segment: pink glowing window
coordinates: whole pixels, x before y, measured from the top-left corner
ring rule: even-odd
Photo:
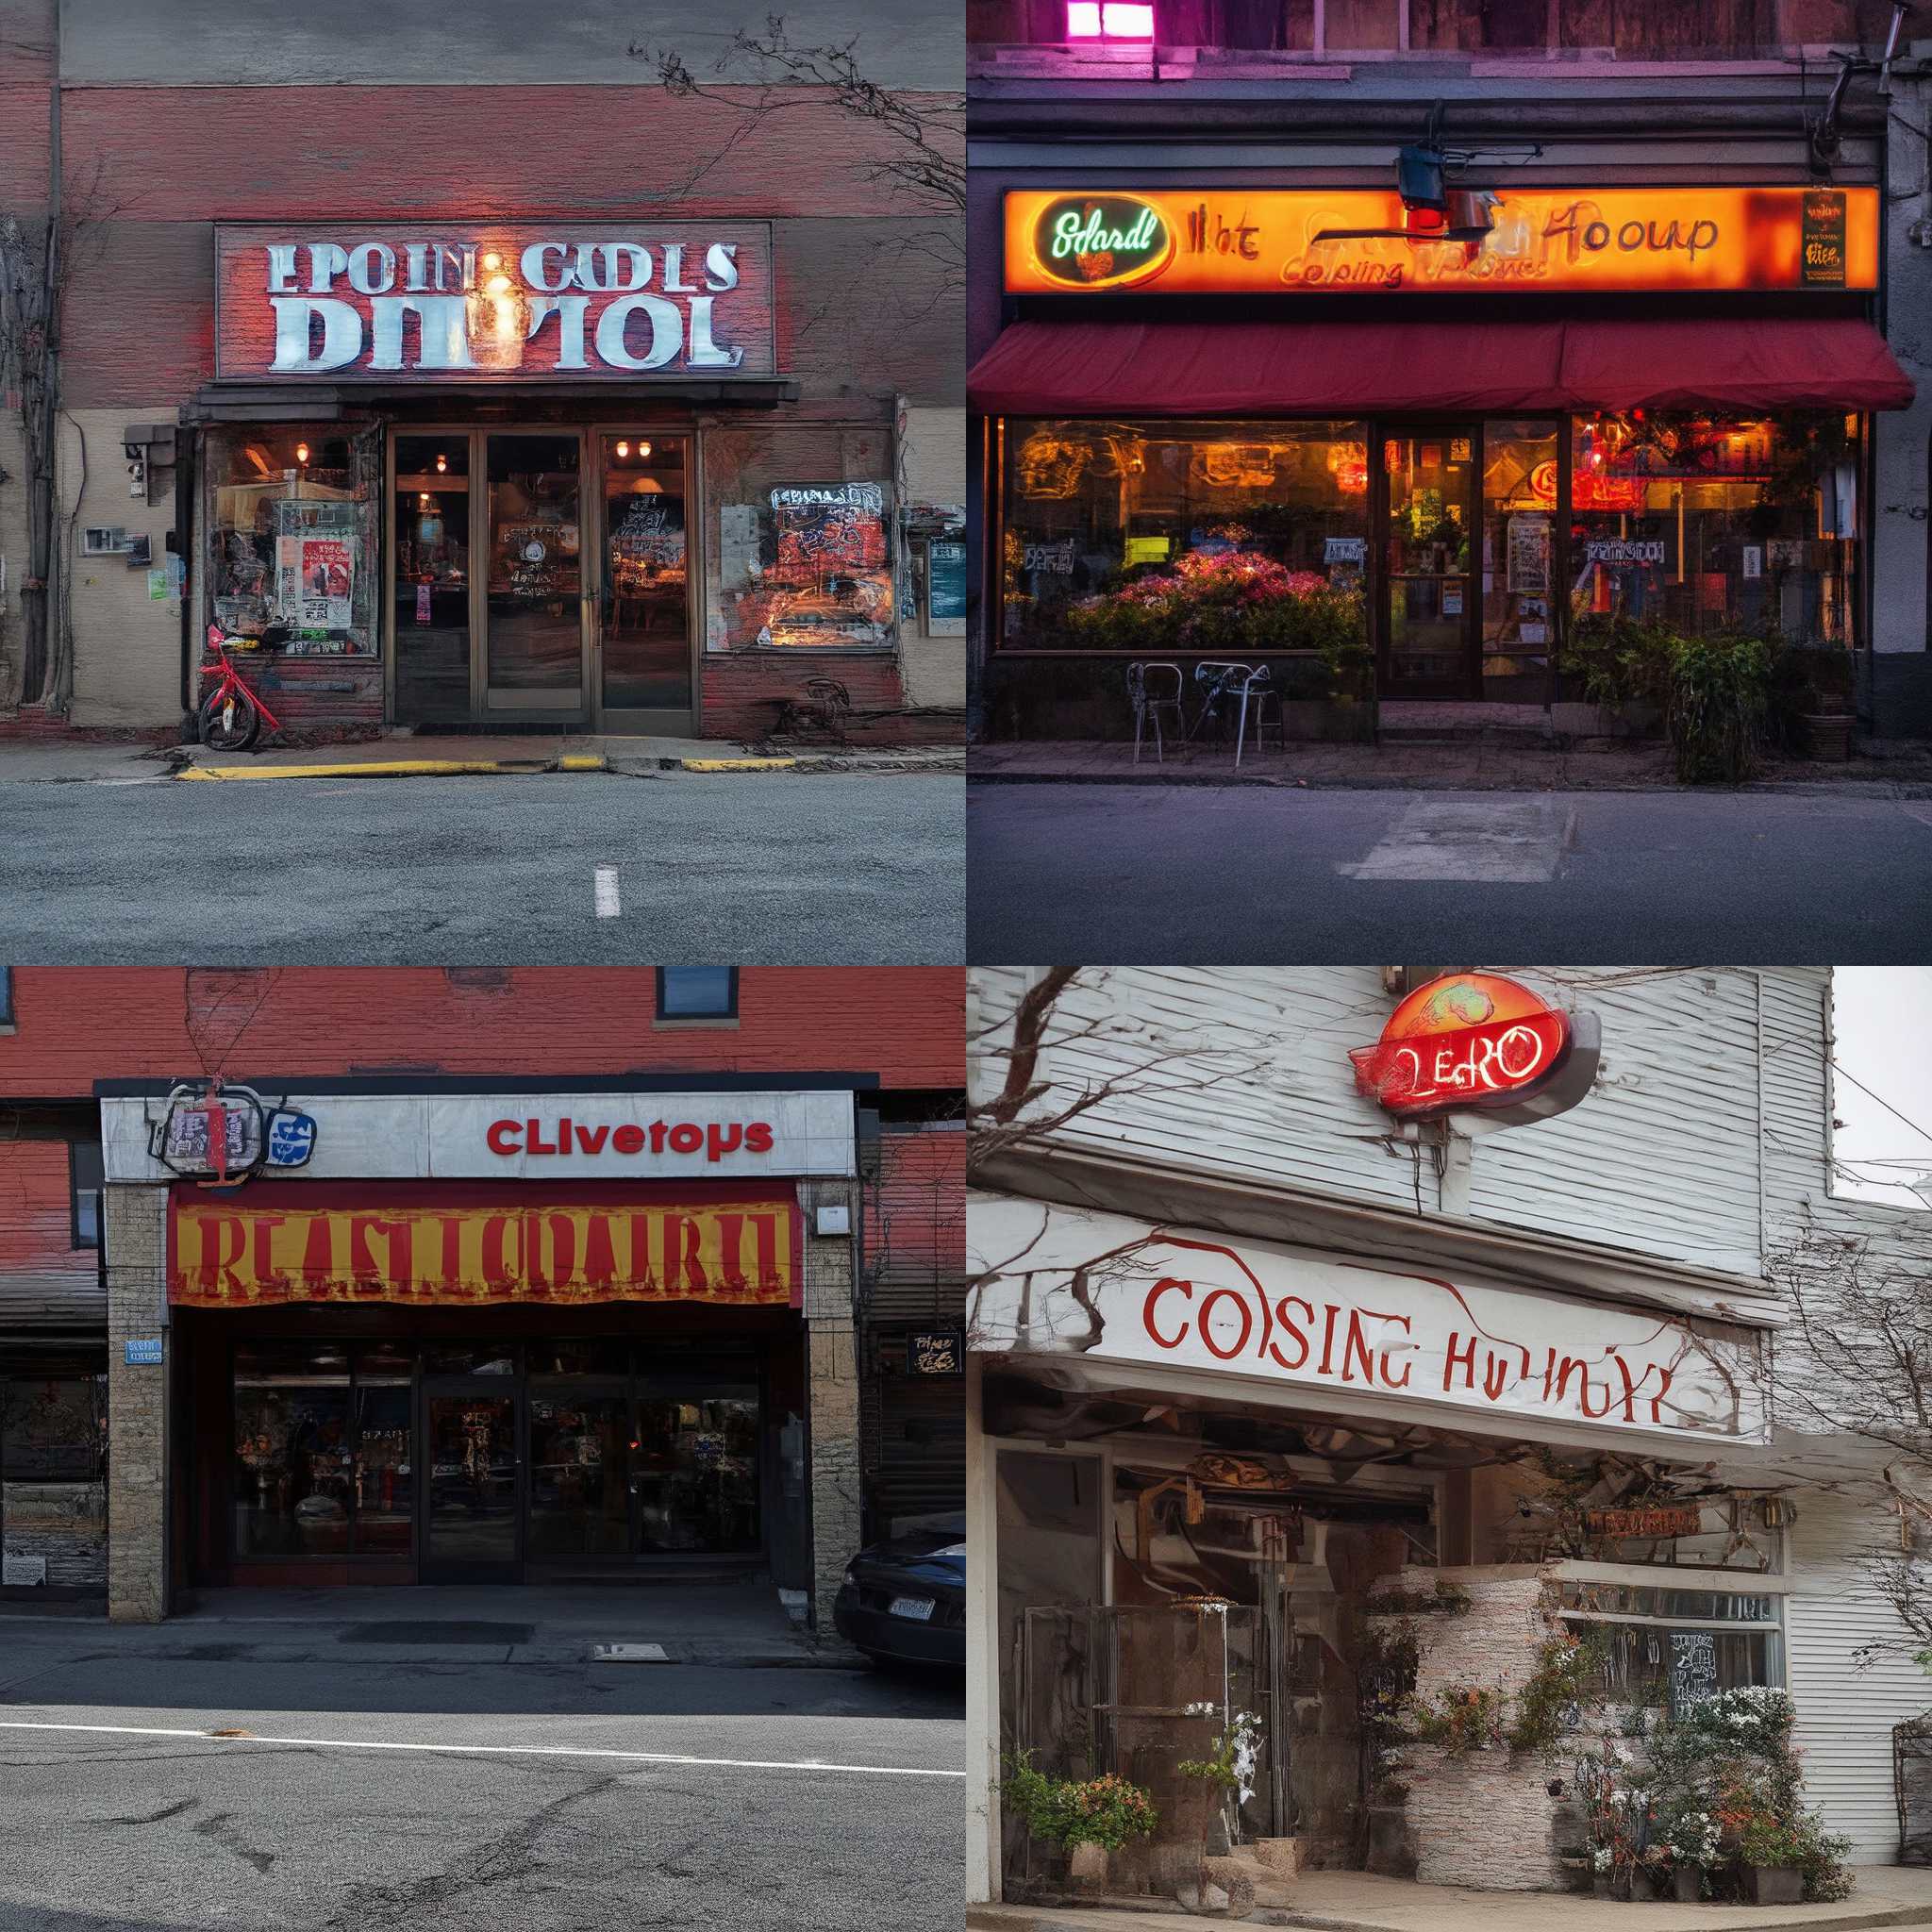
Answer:
[[[1067,0],[1067,39],[1101,38],[1150,42],[1154,39],[1154,9],[1151,4],[1122,4],[1122,0]]]

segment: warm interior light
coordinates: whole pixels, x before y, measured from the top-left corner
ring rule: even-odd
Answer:
[[[1123,0],[1102,0],[1102,32],[1108,38],[1153,42],[1155,30],[1153,5],[1147,4],[1123,4]]]
[[[641,441],[638,447],[640,458],[648,458],[652,453],[652,445],[647,441]]]
[[[427,492],[419,492],[419,507],[425,508],[430,508],[431,498]]]
[[[305,441],[297,443],[295,452],[298,463],[305,464],[308,461],[310,455],[309,447]]]
[[[438,454],[435,466],[439,474],[445,473],[447,466],[446,454]]]
[[[507,275],[499,274],[491,276],[487,285],[487,291],[493,296],[504,296],[509,291],[511,285],[509,279]]]
[[[1101,12],[1100,0],[1069,0],[1066,11],[1066,35],[1068,39],[1084,38],[1097,38],[1101,31],[1100,16]]]
[[[484,255],[482,258],[482,266],[488,271],[493,271],[502,268],[502,257],[497,253],[492,251]]]
[[[619,441],[615,446],[616,454],[621,459],[628,457],[630,453],[629,443],[625,441]]]

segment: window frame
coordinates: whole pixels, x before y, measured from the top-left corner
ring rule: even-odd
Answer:
[[[740,1016],[740,967],[733,965],[724,967],[727,976],[725,1003],[722,1008],[696,1010],[673,1010],[667,1007],[667,974],[691,970],[715,971],[719,969],[668,968],[660,965],[655,969],[655,1020],[660,1024],[720,1023],[737,1020]]]
[[[84,1191],[78,1168],[78,1158],[82,1148],[91,1148],[99,1158],[103,1151],[99,1141],[71,1141],[67,1143],[69,1159],[70,1245],[75,1251],[105,1254],[105,1173],[103,1160],[101,1177],[95,1185]],[[83,1191],[91,1192],[94,1199],[95,1236],[92,1241],[82,1240],[80,1222],[80,1198]]]

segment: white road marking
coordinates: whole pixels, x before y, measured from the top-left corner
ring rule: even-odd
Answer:
[[[841,1763],[819,1760],[747,1760],[593,1747],[463,1744],[386,1740],[337,1740],[254,1735],[246,1738],[216,1737],[206,1730],[0,1720],[0,1730],[41,1731],[195,1740],[212,1744],[243,1746],[254,1744],[457,1755],[487,1755],[572,1757],[677,1765],[823,1773],[839,1772],[867,1774],[964,1779],[963,1771]]]
[[[1555,878],[1565,851],[1574,842],[1575,809],[1557,799],[1511,799],[1494,796],[1473,801],[1411,803],[1361,861],[1336,864],[1337,873],[1358,880],[1386,881],[1456,880],[1487,883],[1547,883]]]
[[[599,918],[617,918],[621,910],[617,868],[613,866],[599,866],[594,869],[595,911]]]

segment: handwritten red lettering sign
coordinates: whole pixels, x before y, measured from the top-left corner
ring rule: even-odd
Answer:
[[[1549,1078],[1571,1041],[1568,1018],[1519,983],[1494,975],[1467,974],[1438,979],[1415,991],[1397,1008],[1375,1046],[1351,1050],[1359,1091],[1397,1115],[1411,1116],[1509,1104]]]

